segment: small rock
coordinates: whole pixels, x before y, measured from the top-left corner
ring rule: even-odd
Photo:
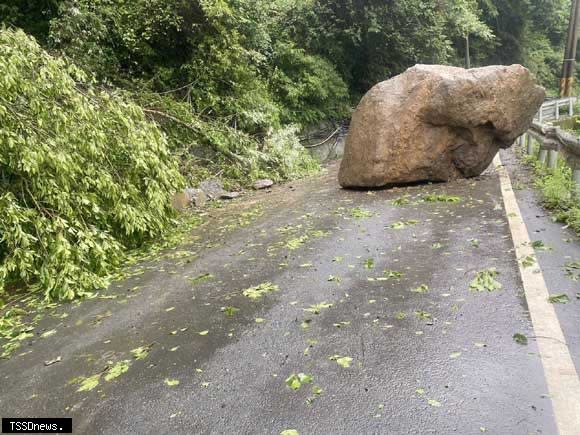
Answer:
[[[207,196],[211,200],[219,199],[223,194],[228,193],[224,189],[222,184],[219,180],[215,179],[209,179],[202,182],[199,187]]]
[[[240,196],[240,192],[226,192],[222,194],[220,198],[223,199],[228,199],[226,200],[234,199]]]
[[[273,186],[274,182],[272,180],[268,179],[263,179],[255,182],[254,187],[256,190],[260,190],[268,188],[272,186]]]
[[[196,207],[204,207],[207,201],[207,196],[205,192],[201,189],[189,188],[185,190],[189,197],[189,204],[193,204]]]

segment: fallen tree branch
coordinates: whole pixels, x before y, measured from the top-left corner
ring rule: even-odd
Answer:
[[[161,111],[147,108],[143,108],[143,111],[148,114],[160,116],[174,122],[179,125],[197,133],[201,133],[201,130],[193,125],[171,115]],[[241,162],[243,163],[243,159],[231,151],[219,149],[210,143],[209,144],[216,153],[220,153],[226,156]]]
[[[342,126],[339,126],[328,138],[321,142],[316,144],[310,145],[304,145],[303,144],[304,148],[310,149],[308,148],[313,148],[324,145],[326,143],[335,136],[335,134],[339,132],[342,128]]]

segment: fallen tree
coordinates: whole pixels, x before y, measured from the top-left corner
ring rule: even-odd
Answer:
[[[61,59],[52,57],[21,31],[1,30],[0,35],[0,217],[0,294],[9,288],[23,284],[54,299],[70,299],[106,285],[107,277],[120,262],[126,249],[137,247],[163,233],[170,225],[175,215],[171,207],[171,195],[184,184],[176,162],[169,152],[165,135],[145,115],[139,106],[112,93],[96,90],[83,72]]]

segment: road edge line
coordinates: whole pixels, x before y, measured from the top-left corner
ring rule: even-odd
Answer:
[[[560,435],[580,435],[580,380],[571,356],[561,327],[553,305],[548,302],[549,293],[540,267],[536,261],[535,267],[523,267],[521,259],[530,256],[535,256],[535,252],[532,246],[528,231],[522,216],[513,190],[510,177],[498,153],[494,159],[493,163],[499,175],[502,195],[520,272],[541,359],[545,377],[552,403],[556,422]]]

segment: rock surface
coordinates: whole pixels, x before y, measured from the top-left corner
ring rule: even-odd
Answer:
[[[274,183],[272,180],[268,179],[262,179],[255,182],[254,187],[257,191],[258,190],[264,189],[272,187]]]
[[[197,188],[189,188],[185,190],[189,197],[190,203],[197,207],[204,207],[207,201],[207,196],[205,192],[201,189]]]
[[[492,66],[467,70],[460,68],[436,65],[416,65],[402,74],[375,86],[363,97],[353,116],[339,175],[339,183],[344,187],[376,187],[422,181],[442,181],[477,176],[486,169],[499,149],[511,146],[516,138],[526,131],[545,97],[545,93],[528,70],[521,65],[503,66]]]
[[[207,196],[211,200],[219,199],[223,195],[228,192],[224,191],[223,184],[217,179],[207,179],[200,183],[199,187]]]

